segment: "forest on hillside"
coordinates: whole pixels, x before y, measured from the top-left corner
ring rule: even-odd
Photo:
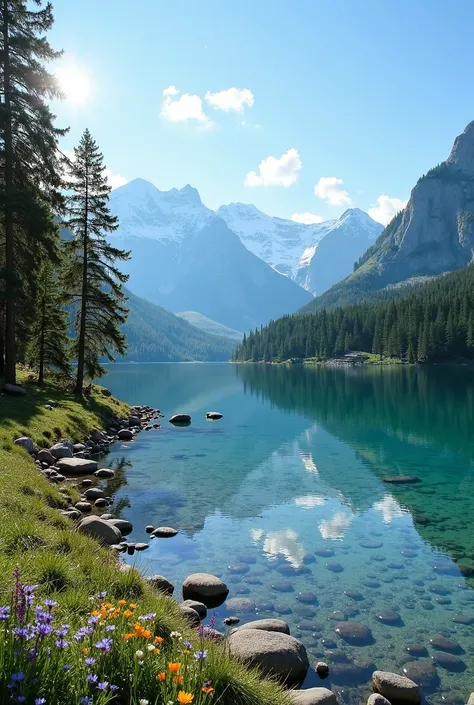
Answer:
[[[233,361],[281,361],[312,358],[323,361],[341,356],[350,351],[358,351],[377,354],[380,358],[386,357],[403,359],[410,363],[449,360],[460,358],[474,359],[474,265],[438,278],[407,292],[403,296],[390,300],[383,299],[330,310],[323,310],[313,314],[298,314],[281,318],[260,329],[250,333],[234,353]]]

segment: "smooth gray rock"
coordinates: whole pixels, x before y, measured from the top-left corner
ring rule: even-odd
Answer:
[[[92,505],[88,502],[84,501],[80,501],[75,504],[75,508],[81,512],[84,513],[88,513],[92,511]]]
[[[50,451],[54,458],[59,459],[68,458],[72,458],[73,454],[73,446],[71,442],[66,440],[64,440],[57,443],[50,447]]]
[[[177,535],[179,531],[175,529],[170,527],[159,527],[153,530],[152,534],[153,536],[161,538],[171,538]]]
[[[110,513],[105,513],[101,515],[101,518],[104,520],[108,520],[113,519],[115,518],[114,514]]]
[[[8,383],[3,386],[3,392],[8,395],[13,396],[24,396],[26,393],[26,389],[20,385],[16,385]]]
[[[140,427],[141,425],[141,421],[140,417],[134,415],[130,415],[128,419],[129,427]]]
[[[370,695],[367,701],[367,705],[391,705],[390,701],[382,695],[378,693],[372,693],[374,694]]]
[[[41,449],[37,454],[37,458],[41,463],[45,463],[50,466],[54,464],[55,463],[55,459],[51,452],[49,450],[45,449]]]
[[[101,468],[93,472],[95,476],[102,479],[102,478],[107,479],[112,478],[115,476],[115,472],[111,469],[105,468]]]
[[[154,526],[150,525],[147,525],[145,528],[145,532],[149,534],[153,533],[154,529]]]
[[[179,413],[181,414],[176,414],[172,416],[169,420],[170,423],[175,424],[189,424],[191,421],[191,416],[187,414]]]
[[[138,551],[143,551],[148,549],[150,544],[142,542],[137,542],[135,545],[135,550]]]
[[[209,608],[213,608],[222,605],[230,591],[227,585],[217,577],[211,574],[205,573],[196,573],[187,577],[183,583],[182,592],[184,600],[191,599],[204,603]]]
[[[132,523],[126,520],[122,519],[109,519],[109,523],[116,527],[121,533],[124,537],[132,533],[133,527]]]
[[[73,444],[73,451],[74,453],[78,453],[83,451],[86,450],[87,446],[83,443],[75,443],[77,444]]]
[[[98,517],[91,516],[83,519],[79,524],[77,528],[79,532],[93,536],[103,543],[109,545],[118,544],[121,540],[121,534],[118,528],[114,527],[111,523],[104,520]]]
[[[112,395],[111,391],[110,390],[106,388],[102,388],[101,390],[101,394],[105,397],[111,397]]]
[[[207,608],[205,604],[201,602],[193,600],[187,600],[180,604],[183,606],[189,607],[197,612],[201,620],[205,619],[207,615]]]
[[[61,514],[73,520],[79,519],[82,515],[82,514],[79,510],[71,509],[69,510],[65,510],[61,511]]]
[[[100,508],[104,508],[108,505],[108,501],[104,498],[97,498],[94,503],[94,506]]]
[[[372,675],[372,684],[374,692],[381,694],[391,702],[394,700],[409,703],[414,703],[417,705],[421,700],[421,695],[419,686],[408,678],[394,673],[382,671],[375,671]]]
[[[57,468],[64,474],[71,475],[92,474],[97,468],[97,462],[93,460],[81,458],[62,457],[57,463]]]
[[[91,488],[86,489],[84,493],[84,495],[87,500],[95,500],[101,498],[105,498],[105,492],[101,489],[97,487],[89,487]]]
[[[201,619],[197,611],[190,607],[180,603],[179,608],[186,620],[191,627],[197,627],[201,624]]]
[[[467,705],[474,705],[474,692],[472,693],[471,693],[468,700]]]
[[[124,441],[128,441],[133,439],[133,432],[128,429],[120,429],[117,434],[119,440]]]
[[[17,445],[27,451],[29,454],[33,454],[35,451],[35,445],[33,441],[30,437],[24,436],[14,440],[14,444]]]
[[[278,632],[263,631],[258,629],[243,630],[237,629],[228,639],[229,650],[232,656],[250,667],[260,667],[263,675],[275,677],[289,686],[298,685],[303,682],[309,667],[309,663],[305,647],[300,641],[291,636]]]
[[[175,589],[173,584],[168,580],[164,577],[160,575],[153,575],[145,578],[148,583],[151,587],[159,592],[163,593],[167,595],[172,595]]]
[[[223,418],[223,414],[222,414],[219,412],[212,411],[206,413],[206,419],[211,420],[218,420],[222,418]]]
[[[266,631],[278,632],[283,633],[289,635],[290,631],[289,625],[284,621],[279,619],[261,619],[249,622],[239,627],[239,630],[243,630],[256,629]]]
[[[288,694],[292,705],[337,705],[337,700],[335,695],[331,691],[326,688],[315,687],[309,689],[297,691],[290,691]]]

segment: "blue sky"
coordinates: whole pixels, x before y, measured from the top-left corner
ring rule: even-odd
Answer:
[[[81,101],[70,99],[55,107],[59,125],[72,127],[62,146],[70,150],[87,126],[98,142],[113,174],[128,180],[141,176],[163,189],[193,184],[211,209],[232,201],[252,203],[268,214],[289,218],[296,213],[310,213],[325,219],[338,216],[351,204],[366,210],[377,206],[379,196],[406,200],[418,177],[448,155],[454,139],[474,117],[474,90],[472,85],[474,5],[470,0],[142,0],[54,0],[55,25],[50,37],[52,45],[65,51],[59,63],[69,83],[76,84],[73,71],[86,74],[90,93]],[[385,220],[397,201],[382,201],[377,215]],[[266,161],[260,173],[259,165],[271,155],[282,162]]]

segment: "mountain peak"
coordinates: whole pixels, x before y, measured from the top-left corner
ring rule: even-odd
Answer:
[[[455,138],[454,144],[449,157],[447,163],[455,166],[463,171],[470,173],[474,173],[474,120],[468,124],[463,132]]]

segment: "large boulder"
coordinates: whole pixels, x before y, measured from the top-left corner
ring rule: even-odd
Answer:
[[[94,475],[99,478],[104,478],[109,479],[114,477],[115,475],[115,471],[111,469],[107,468],[100,468],[94,472]]]
[[[133,434],[131,430],[127,429],[120,429],[117,434],[119,439],[120,440],[124,441],[128,441],[133,439]]]
[[[35,445],[32,439],[29,437],[24,436],[14,440],[14,444],[17,445],[27,451],[28,453],[33,454],[35,451]]]
[[[164,577],[160,575],[152,575],[154,576],[147,577],[146,580],[152,588],[167,595],[172,595],[175,589],[173,584],[168,580]]]
[[[53,445],[49,450],[56,459],[68,458],[72,458],[73,454],[73,444],[69,441],[63,440]]]
[[[101,489],[97,487],[91,487],[87,489],[86,489],[84,493],[85,498],[88,500],[95,500],[103,498],[105,498],[105,492]]]
[[[81,533],[90,535],[96,538],[101,542],[110,545],[118,544],[122,540],[121,532],[109,522],[105,521],[98,517],[94,516],[90,516],[83,519],[78,525],[77,530]]]
[[[128,421],[129,427],[140,427],[141,425],[141,420],[139,416],[133,415],[128,416]]]
[[[152,536],[162,538],[172,538],[178,534],[178,530],[171,527],[158,527],[151,532]]]
[[[201,602],[193,600],[187,600],[180,604],[183,607],[188,607],[192,609],[197,612],[201,620],[205,619],[207,615],[207,607]]]
[[[259,667],[264,675],[273,677],[289,686],[293,686],[301,684],[306,676],[309,666],[308,657],[304,645],[294,637],[278,632],[272,632],[255,629],[245,630],[237,629],[229,638],[228,642],[231,655],[250,667]]]
[[[42,463],[46,463],[46,464],[51,466],[55,463],[55,459],[51,452],[49,450],[45,449],[41,449],[36,456],[38,461]]]
[[[190,607],[184,604],[180,604],[179,608],[181,612],[185,618],[190,627],[197,627],[201,624],[201,619],[197,611]]]
[[[8,383],[3,386],[3,392],[8,395],[13,396],[23,396],[26,394],[26,390],[23,386]]]
[[[74,457],[75,458],[64,457],[57,461],[57,468],[64,474],[68,475],[68,474],[72,475],[93,474],[97,469],[97,462],[93,460]]]
[[[335,695],[331,691],[326,688],[316,687],[305,690],[295,691],[290,691],[289,694],[290,702],[294,705],[337,705],[337,700]]]
[[[182,591],[184,601],[189,599],[204,603],[209,608],[214,608],[220,606],[226,600],[229,590],[226,584],[214,575],[206,573],[196,573],[187,577],[183,583]]]
[[[289,635],[290,633],[289,625],[285,621],[278,619],[261,619],[259,620],[255,620],[245,624],[238,628],[240,630],[247,630],[254,629],[266,631],[278,632],[283,633]]]
[[[372,675],[372,684],[374,692],[379,693],[390,701],[397,701],[407,703],[413,703],[416,705],[421,702],[421,695],[419,686],[408,678],[394,673],[381,671],[375,671]]]

